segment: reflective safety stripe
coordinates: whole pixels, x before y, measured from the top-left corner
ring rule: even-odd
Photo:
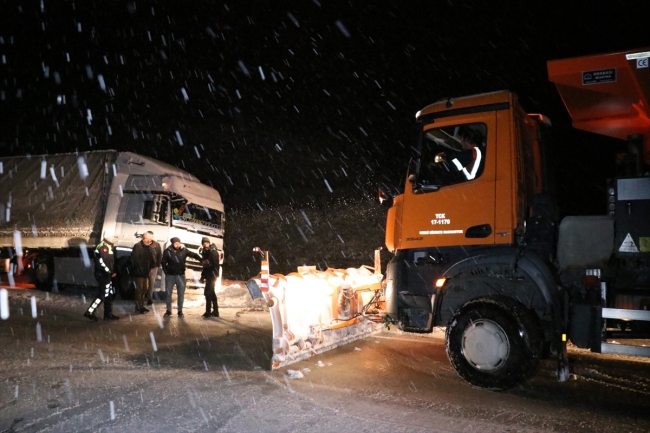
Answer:
[[[94,311],[97,307],[102,301],[100,298],[96,298],[95,300],[88,309],[88,313],[93,314]]]
[[[482,155],[480,149],[477,147],[473,149],[477,152],[477,156],[473,166],[471,173],[464,167],[462,165],[455,157],[452,161],[458,170],[463,172],[467,180],[471,180],[475,178],[477,172],[481,162]]]
[[[110,273],[110,270],[101,257],[99,259],[100,266],[101,265],[106,273]]]

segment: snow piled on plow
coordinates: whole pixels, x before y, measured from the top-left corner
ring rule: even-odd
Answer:
[[[368,336],[381,331],[383,326],[380,317],[372,314],[373,304],[377,302],[383,276],[365,265],[359,268],[316,270],[315,267],[303,266],[298,271],[286,275],[276,274],[270,275],[268,292],[260,291],[262,276],[251,279],[247,284],[252,297],[263,297],[268,303],[273,325],[273,356],[271,362],[272,369],[277,369],[309,357]]]

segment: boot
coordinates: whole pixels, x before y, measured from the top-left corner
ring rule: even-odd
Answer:
[[[216,295],[214,297],[214,308],[212,314],[213,317],[219,317],[218,306],[218,301]]]

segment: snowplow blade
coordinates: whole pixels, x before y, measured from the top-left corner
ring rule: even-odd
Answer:
[[[273,328],[271,369],[277,369],[312,356],[382,331],[383,325],[379,302],[382,290],[382,275],[374,272],[373,268],[366,266],[358,268],[317,270],[313,267],[299,267],[298,271],[287,275],[276,274],[267,276],[263,273],[245,283],[253,299],[263,297],[269,306]],[[268,284],[266,291],[264,285]]]

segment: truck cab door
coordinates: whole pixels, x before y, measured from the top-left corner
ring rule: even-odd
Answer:
[[[170,214],[169,201],[169,197],[164,194],[158,194],[147,192],[125,192],[121,201],[117,217],[116,234],[118,237],[118,247],[123,247],[130,248],[136,243],[140,241],[145,232],[150,231],[154,232],[154,240],[167,239],[167,235],[169,231]]]
[[[495,237],[495,175],[497,138],[497,113],[492,111],[438,119],[432,123],[423,125],[417,155],[411,167],[403,199],[403,205],[400,249],[493,244]]]

